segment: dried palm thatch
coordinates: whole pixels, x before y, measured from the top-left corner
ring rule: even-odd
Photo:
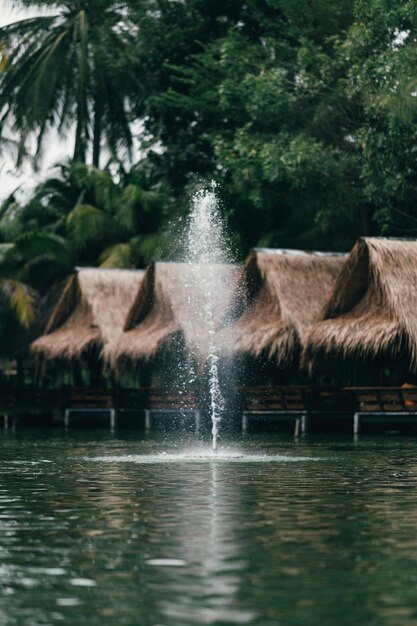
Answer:
[[[311,328],[306,341],[303,361],[311,370],[320,359],[328,357],[343,359],[372,359],[382,356],[389,359],[403,357],[409,358],[413,369],[417,368],[417,241],[394,240],[379,238],[363,238],[358,240],[345,263],[335,285],[332,293],[320,316],[320,321]]]
[[[309,253],[293,250],[255,249],[249,257],[242,273],[238,298],[241,310],[240,315],[236,321],[222,332],[226,349],[229,354],[245,354],[255,357],[265,356],[281,366],[291,366],[297,358],[306,328],[316,320],[343,263],[344,255],[328,253]]]
[[[143,278],[144,271],[87,268],[79,270],[68,280],[60,299],[49,320],[44,335],[31,344],[32,350],[35,355],[47,360],[61,359],[66,360],[79,358],[89,350],[99,349],[116,338],[121,333],[128,312]]]
[[[207,353],[209,338],[206,321],[207,314],[211,316],[214,328],[220,324],[225,310],[229,305],[239,272],[238,266],[223,264],[216,265],[157,262],[148,267],[136,298],[130,310],[122,335],[105,350],[107,359],[115,369],[122,364],[150,360],[163,350],[169,350],[179,336],[183,339],[189,357],[201,362],[205,359]],[[216,295],[208,312],[206,293],[213,290]]]

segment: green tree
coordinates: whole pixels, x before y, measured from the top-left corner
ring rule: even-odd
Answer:
[[[361,177],[364,188],[365,203],[381,234],[396,236],[415,236],[417,232],[417,60],[416,52],[417,32],[417,17],[414,1],[373,0],[368,2],[357,1],[355,20],[343,45],[343,52],[349,68],[349,94],[351,99],[359,99],[363,108],[363,118],[352,136],[361,161]]]
[[[75,124],[74,160],[85,161],[88,148],[92,149],[92,161],[95,166],[99,165],[100,152],[104,141],[113,154],[123,149],[130,151],[132,143],[128,101],[131,84],[137,80],[131,68],[130,52],[137,30],[129,17],[129,3],[122,0],[64,0],[58,3],[47,0],[28,2],[22,0],[18,4],[50,9],[49,13],[22,20],[0,28],[0,40],[5,48],[6,67],[0,75],[0,89],[1,133],[3,137],[6,128],[11,127],[20,140],[19,159],[22,155],[28,136],[35,132],[39,156],[48,129],[53,128],[64,134]]]
[[[357,235],[365,231],[361,210],[363,196],[358,153],[352,138],[362,111],[355,99],[347,100],[348,65],[339,44],[353,20],[352,2],[330,3],[324,0],[306,8],[303,2],[266,0],[261,2],[234,3],[233,11],[227,2],[212,18],[223,25],[210,36],[200,27],[205,39],[182,53],[184,61],[178,63],[172,55],[160,71],[153,67],[151,88],[153,92],[147,101],[147,129],[162,143],[163,151],[150,157],[157,166],[166,171],[174,185],[185,185],[196,176],[212,177],[219,181],[234,231],[239,232],[243,251],[253,244],[283,246],[348,248]],[[198,15],[201,4],[196,1],[190,4]],[[147,40],[143,31],[141,41]]]
[[[39,184],[26,202],[22,203],[17,202],[13,193],[0,207],[0,287],[3,297],[11,306],[23,326],[28,326],[35,320],[36,301],[47,293],[53,285],[60,282],[78,265],[133,268],[142,267],[154,257],[166,253],[172,243],[167,235],[159,230],[170,205],[170,199],[162,184],[154,184],[141,164],[127,172],[121,168],[116,177],[105,171],[80,163],[71,163],[61,166],[56,175]]]
[[[160,231],[170,209],[172,201],[163,184],[152,180],[142,162],[127,172],[122,167],[113,175],[107,170],[100,170],[92,166],[73,162],[59,167],[56,175],[38,184],[30,198],[24,203],[17,202],[13,193],[0,207],[0,241],[5,246],[19,247],[20,258],[25,262],[34,255],[42,255],[42,240],[45,245],[44,262],[48,261],[48,250],[57,254],[56,262],[51,256],[51,268],[40,273],[39,277],[28,278],[29,283],[41,292],[52,282],[61,278],[75,265],[103,265],[109,267],[141,267],[155,255],[166,239]],[[15,266],[18,258],[13,256],[10,267]],[[52,242],[60,242],[59,246],[51,249]],[[125,254],[131,245],[129,260]],[[5,261],[0,257],[0,271]],[[28,248],[28,240],[33,244]],[[6,258],[12,259],[10,252]],[[66,250],[60,248],[61,244]]]
[[[169,197],[162,183],[154,184],[148,176],[144,167],[140,163],[128,172],[121,170],[119,174],[120,180],[116,183],[108,171],[104,171],[74,163],[68,171],[68,189],[74,191],[78,190],[77,200],[67,217],[68,236],[82,264],[99,264],[103,267],[123,267],[127,268],[142,267],[156,255],[162,254],[169,244],[167,237],[159,231],[166,215]]]
[[[41,222],[44,228],[40,227],[38,218],[40,189],[37,197],[23,206],[16,202],[13,194],[5,200],[0,208],[0,272],[1,305],[7,302],[16,315],[21,325],[26,328],[32,325],[36,318],[36,307],[38,296],[46,293],[53,283],[60,280],[71,270],[74,260],[69,243],[58,232],[63,229],[56,226],[62,221],[62,216],[57,217],[53,211],[43,211]]]

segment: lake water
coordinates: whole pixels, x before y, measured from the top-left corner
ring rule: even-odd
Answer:
[[[61,431],[0,433],[0,626],[42,626],[54,624],[100,626],[181,626],[249,624],[262,626],[417,625],[417,439],[396,436],[362,437],[355,443],[351,437],[309,438],[299,442],[280,434],[250,434],[212,459],[203,448],[191,451],[191,442],[164,439],[164,434],[120,433]]]

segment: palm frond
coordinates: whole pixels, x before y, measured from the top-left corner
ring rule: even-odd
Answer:
[[[174,246],[174,241],[167,233],[153,233],[152,234],[144,235],[136,237],[131,240],[131,245],[136,266],[148,263],[156,259],[160,259],[169,258],[170,255]]]
[[[89,204],[80,204],[73,209],[68,216],[67,222],[73,242],[77,248],[81,249],[85,247],[87,243],[93,240],[106,240],[110,233],[114,230],[112,221],[105,212]]]
[[[120,244],[115,244],[106,248],[100,256],[100,267],[105,268],[134,268],[135,264],[132,257],[132,248],[130,243],[118,243]]]
[[[5,261],[10,254],[14,249],[16,244],[12,243],[2,243],[4,244],[0,244],[0,265],[5,262]]]
[[[16,250],[27,259],[46,255],[53,256],[62,261],[67,260],[69,263],[69,251],[67,242],[59,236],[42,232],[33,231],[33,232],[24,233],[15,241]]]
[[[36,306],[37,296],[35,292],[26,285],[16,280],[4,280],[0,280],[0,290],[8,302],[11,309],[14,311],[21,326],[27,329],[33,324],[36,318]]]

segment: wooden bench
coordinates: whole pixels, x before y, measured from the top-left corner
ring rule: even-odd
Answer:
[[[302,386],[282,386],[258,387],[245,387],[240,390],[243,395],[243,399],[244,407],[242,419],[242,432],[248,431],[249,418],[254,417],[259,417],[263,419],[269,416],[274,420],[283,420],[288,421],[289,417],[295,420],[294,429],[295,436],[307,432],[308,427],[309,405],[309,388]]]
[[[114,404],[111,390],[103,388],[71,388],[65,393],[64,420],[65,427],[68,428],[70,424],[70,418],[73,413],[84,414],[100,414],[108,412],[110,420],[110,428],[114,430],[116,422],[116,410]]]
[[[193,392],[185,393],[179,393],[168,389],[160,388],[150,388],[146,390],[145,403],[145,427],[148,431],[152,425],[152,415],[156,413],[163,414],[182,414],[193,413],[195,418],[195,428],[197,432],[200,427],[200,408],[196,397]]]
[[[365,421],[369,423],[407,423],[417,423],[417,388],[397,387],[350,387],[352,388],[345,388],[345,393],[353,397],[355,409],[354,416],[353,430],[355,434],[359,434]]]

